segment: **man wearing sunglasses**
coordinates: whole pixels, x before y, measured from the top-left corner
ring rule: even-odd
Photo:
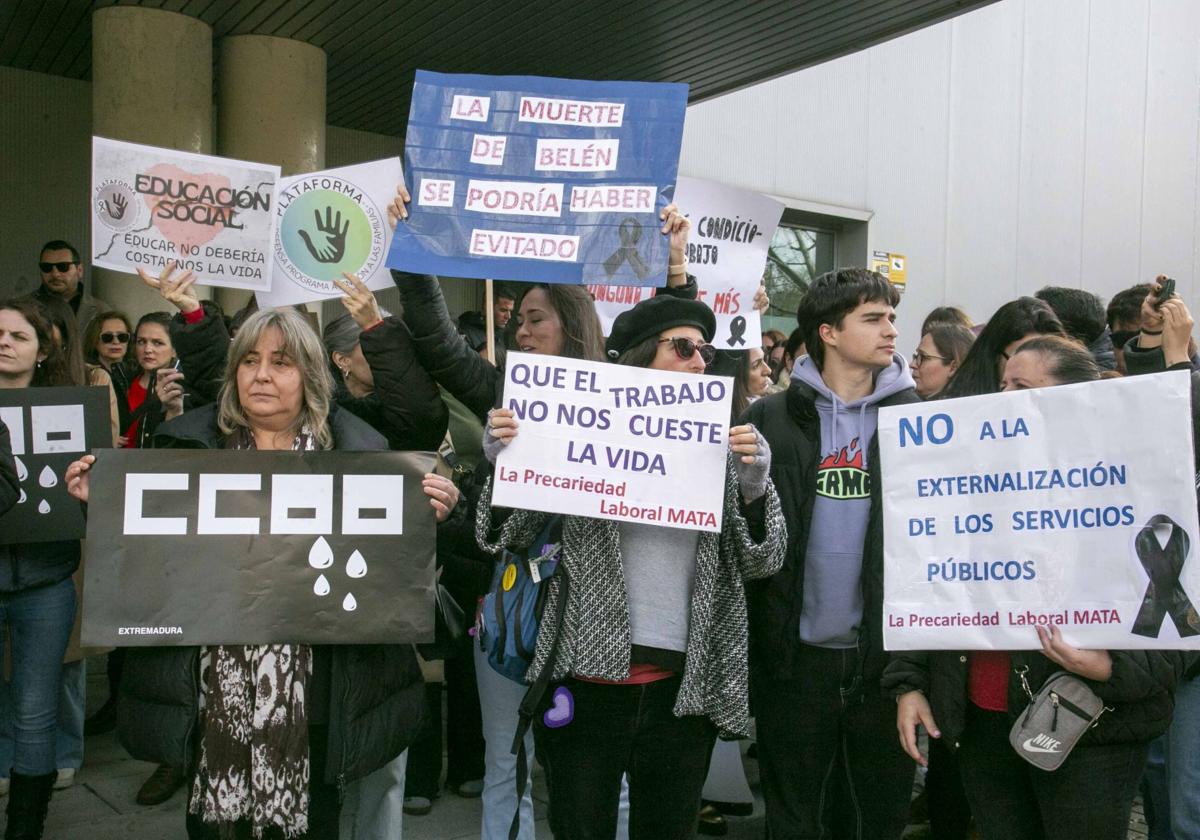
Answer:
[[[63,240],[53,240],[42,246],[39,261],[41,284],[33,296],[42,298],[59,297],[67,301],[75,312],[79,330],[84,330],[97,313],[111,309],[108,304],[88,294],[83,283],[83,271],[79,253],[74,246]]]
[[[880,463],[876,434],[878,407],[919,401],[908,366],[896,350],[895,306],[900,296],[879,273],[848,267],[817,277],[799,304],[797,320],[808,354],[795,361],[788,390],[753,402],[743,421],[755,424],[773,452],[771,471],[787,524],[788,545],[783,568],[770,579],[748,583],[751,697],[757,720],[759,763],[770,837],[826,837],[835,833],[885,840],[899,840],[907,820],[914,764],[894,742],[895,706],[881,694],[880,679],[888,658],[882,647],[883,551]]]

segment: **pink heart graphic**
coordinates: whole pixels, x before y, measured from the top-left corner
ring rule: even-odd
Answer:
[[[543,720],[545,725],[549,728],[559,728],[567,725],[573,720],[574,712],[574,698],[568,689],[564,686],[560,686],[555,691],[553,697],[553,705],[544,713]]]
[[[144,199],[151,212],[154,227],[166,238],[177,246],[184,245],[195,247],[206,244],[226,229],[221,225],[209,225],[180,220],[173,218],[159,218],[155,212],[160,201],[168,201],[174,203],[177,199],[166,196],[144,195]],[[227,176],[210,173],[198,174],[188,172],[171,164],[159,164],[146,170],[146,174],[174,182],[175,188],[172,192],[176,192],[180,183],[196,183],[201,188],[208,185],[214,192],[218,189],[231,187],[231,182]]]

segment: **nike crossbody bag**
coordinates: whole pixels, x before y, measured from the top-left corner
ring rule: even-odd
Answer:
[[[1035,694],[1030,691],[1023,669],[1018,672],[1026,692],[1031,698],[1029,706],[1014,723],[1009,738],[1011,745],[1023,759],[1042,770],[1053,771],[1060,767],[1085,732],[1093,726],[1105,710],[1104,702],[1079,678],[1065,671],[1059,671],[1052,674]]]

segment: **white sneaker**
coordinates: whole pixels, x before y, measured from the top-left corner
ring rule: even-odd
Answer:
[[[57,777],[53,785],[53,790],[62,790],[71,787],[75,782],[76,769],[72,768],[61,768],[57,770]]]

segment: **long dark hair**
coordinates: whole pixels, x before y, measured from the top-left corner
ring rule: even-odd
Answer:
[[[57,329],[59,338],[58,346],[64,357],[64,363],[73,382],[81,385],[88,379],[83,356],[75,314],[68,303],[59,296],[48,296],[36,301],[42,306],[52,327]]]
[[[102,330],[103,323],[108,320],[120,320],[124,325],[125,329],[130,335],[130,339],[127,343],[125,354],[121,360],[122,362],[127,361],[132,357],[132,350],[134,343],[134,332],[129,318],[122,312],[115,310],[109,310],[98,314],[90,321],[85,330],[82,344],[85,361],[94,364],[102,364],[97,348]]]
[[[603,331],[592,299],[585,286],[557,284],[534,284],[526,293],[535,288],[543,289],[550,305],[558,316],[563,334],[562,356],[589,361],[605,361]]]
[[[37,302],[29,298],[0,301],[0,310],[11,310],[21,315],[33,328],[38,344],[38,352],[46,354],[44,359],[34,367],[31,386],[78,386],[83,384],[82,375],[74,379],[67,356],[54,341],[52,324],[46,310]]]
[[[1021,297],[1000,307],[981,331],[959,367],[939,396],[943,398],[980,395],[998,392],[1000,387],[999,363],[1006,346],[1030,334],[1064,336],[1065,332],[1059,319],[1045,302],[1032,297]]]
[[[713,361],[706,369],[706,374],[732,377],[734,381],[732,395],[730,419],[731,423],[736,423],[750,405],[749,378],[751,370],[750,363],[751,352],[747,350],[732,350],[722,349],[717,351]]]

